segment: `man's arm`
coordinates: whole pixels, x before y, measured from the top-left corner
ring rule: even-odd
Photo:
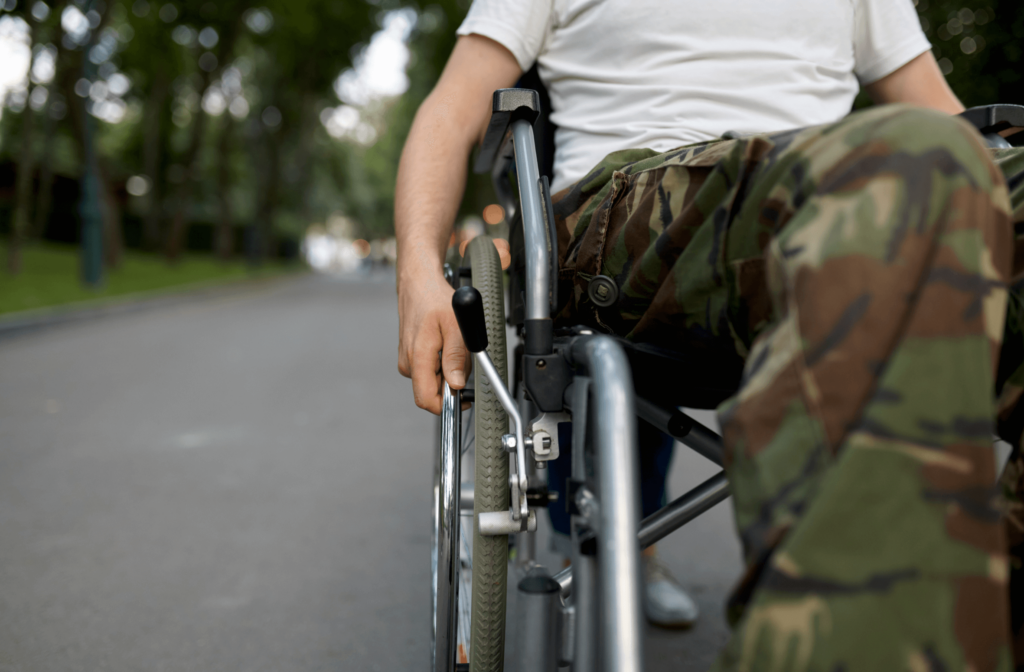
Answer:
[[[442,377],[454,388],[464,387],[468,355],[451,307],[452,288],[444,280],[442,266],[453,223],[465,188],[468,159],[474,145],[480,141],[489,119],[493,90],[512,86],[523,72],[511,52],[488,38],[470,34],[459,39],[435,88],[419,108],[402,153],[395,192],[395,227],[398,247],[397,272],[400,339],[398,365],[401,374],[412,379],[415,402],[420,407],[437,414],[441,408],[440,390]]]
[[[924,53],[890,74],[864,87],[873,100],[878,104],[893,103],[907,103],[923,107],[931,108],[957,115],[965,110],[963,105],[948,85],[931,51]]]

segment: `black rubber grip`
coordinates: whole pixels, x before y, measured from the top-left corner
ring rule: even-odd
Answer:
[[[540,98],[536,91],[525,89],[499,89],[493,93],[492,113],[486,133],[474,166],[475,173],[485,173],[492,170],[494,164],[505,143],[507,133],[513,121],[526,118],[533,125],[540,113]]]
[[[465,343],[470,352],[477,353],[486,349],[488,344],[483,302],[480,292],[472,286],[464,286],[455,291],[452,301],[452,305]]]
[[[998,133],[1007,129],[1024,127],[1024,106],[1004,104],[973,107],[960,114],[983,133]]]

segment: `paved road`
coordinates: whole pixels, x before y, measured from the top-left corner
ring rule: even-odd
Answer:
[[[0,672],[91,671],[192,671],[423,670],[428,654],[430,482],[434,422],[413,407],[407,383],[395,374],[396,326],[393,282],[356,282],[307,277],[148,311],[116,316],[0,339]],[[703,670],[725,637],[721,602],[740,565],[727,508],[722,505],[662,546],[664,558],[694,591],[705,617],[691,633],[655,631],[648,636],[650,670]],[[672,474],[674,493],[714,472],[698,457],[680,456]]]

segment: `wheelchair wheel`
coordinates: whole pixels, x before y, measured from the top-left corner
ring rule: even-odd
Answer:
[[[479,533],[478,522],[480,512],[505,511],[509,506],[509,458],[501,444],[501,437],[508,432],[508,418],[490,384],[483,375],[475,375],[474,427],[475,462],[473,528],[471,634],[469,658],[472,672],[499,672],[503,669],[506,611],[508,555],[508,536],[484,536]],[[471,263],[473,285],[482,294],[488,340],[488,353],[502,378],[502,384],[507,384],[507,362],[503,278],[499,256],[490,236],[479,236],[470,242],[466,251]]]
[[[438,423],[439,440],[434,462],[433,521],[431,541],[432,597],[431,672],[454,672],[458,645],[458,622],[459,582],[463,577],[459,568],[462,552],[460,509],[461,415],[459,394],[451,391],[445,383],[443,394],[443,404]]]

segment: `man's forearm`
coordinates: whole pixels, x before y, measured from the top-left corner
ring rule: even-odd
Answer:
[[[431,276],[440,277],[443,260],[465,185],[468,157],[472,147],[472,134],[461,124],[450,97],[432,96],[424,102],[417,114],[401,157],[395,195],[395,226],[398,249],[398,284],[407,280],[420,281]]]

